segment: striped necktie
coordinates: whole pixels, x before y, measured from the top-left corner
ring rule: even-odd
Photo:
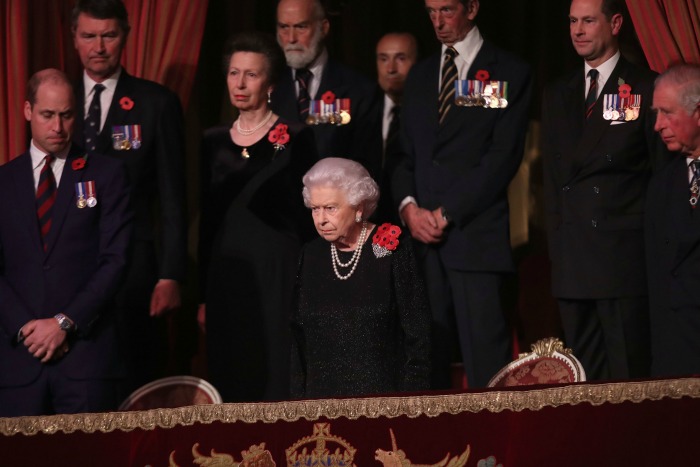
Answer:
[[[296,70],[296,79],[298,83],[299,92],[297,101],[298,105],[299,114],[302,120],[305,120],[309,113],[310,99],[310,95],[308,90],[308,86],[312,77],[310,70],[305,68]]]
[[[588,92],[585,101],[585,114],[586,118],[589,118],[595,105],[597,98],[597,80],[599,73],[596,69],[589,70],[588,75],[590,78],[590,84]]]
[[[454,61],[455,56],[458,55],[457,51],[452,47],[448,47],[445,51],[441,75],[441,81],[439,97],[439,123],[442,124],[452,105],[452,101],[454,97],[455,89],[455,82],[457,78],[457,68]]]
[[[52,210],[56,196],[56,182],[51,164],[54,160],[54,156],[50,154],[45,157],[45,162],[40,172],[36,195],[37,216],[39,224],[44,251],[48,250],[47,249],[46,239],[51,227],[52,217]]]

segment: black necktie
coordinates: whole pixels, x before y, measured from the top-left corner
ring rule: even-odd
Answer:
[[[37,187],[36,196],[36,200],[37,216],[39,224],[44,251],[47,249],[46,239],[51,227],[51,221],[52,209],[56,196],[56,182],[53,171],[51,166],[54,156],[49,153],[45,158],[45,163],[41,170]]]
[[[97,144],[97,138],[100,131],[101,117],[101,107],[100,96],[105,87],[103,84],[96,84],[93,89],[94,93],[92,100],[88,109],[87,115],[85,119],[84,129],[85,145],[88,150],[95,151]]]
[[[439,97],[439,123],[442,124],[451,107],[455,91],[454,84],[457,78],[457,68],[454,61],[455,56],[458,55],[457,51],[452,47],[448,47],[445,51],[442,69],[441,82]]]
[[[597,99],[597,80],[599,73],[596,69],[591,69],[588,73],[590,80],[590,84],[588,92],[585,101],[585,115],[588,119],[592,113],[593,108]]]
[[[398,151],[400,122],[400,106],[395,104],[391,111],[391,118],[388,129],[386,141],[385,140],[384,156],[382,160],[382,166],[385,166],[386,157],[389,157]]]
[[[296,71],[296,79],[298,83],[299,90],[298,99],[297,98],[299,114],[302,120],[305,120],[309,113],[310,97],[308,89],[312,74],[308,69],[304,68]]]

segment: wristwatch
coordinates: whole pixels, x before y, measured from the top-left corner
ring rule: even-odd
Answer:
[[[441,210],[441,215],[444,221],[450,223],[451,219],[446,210],[443,206],[439,209]]]
[[[61,313],[59,313],[54,316],[54,317],[58,322],[60,329],[67,332],[70,332],[74,330],[74,323],[65,315]]]

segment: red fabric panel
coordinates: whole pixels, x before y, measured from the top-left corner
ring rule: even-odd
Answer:
[[[170,0],[124,0],[132,28],[121,62],[127,70],[136,76],[155,81],[166,86],[179,95],[183,108],[187,108],[196,71],[204,29],[208,0],[202,0],[182,2],[174,2]]]
[[[0,126],[0,164],[5,163],[26,149],[27,125],[22,113],[25,93],[25,86],[28,79],[27,60],[27,29],[28,7],[26,2],[9,2],[2,1],[0,5],[0,71]]]
[[[700,398],[687,398],[594,405],[587,403],[521,411],[444,413],[438,416],[379,418],[350,420],[345,418],[266,423],[218,422],[149,430],[87,434],[81,432],[51,434],[0,436],[3,465],[33,465],[78,466],[85,465],[118,466],[168,465],[171,452],[175,466],[203,465],[194,461],[193,445],[199,443],[197,450],[203,456],[212,457],[212,452],[231,456],[237,463],[242,461],[242,451],[263,442],[277,466],[287,465],[286,450],[304,437],[311,436],[317,423],[328,422],[330,435],[340,437],[355,449],[354,464],[359,467],[380,466],[377,450],[401,452],[413,464],[434,465],[449,455],[450,459],[464,453],[468,444],[471,450],[465,466],[476,466],[479,461],[494,456],[497,463],[507,467],[564,465],[569,467],[598,465],[623,466],[684,465],[696,458],[697,434],[696,421],[700,415]],[[339,445],[326,439],[326,447],[333,453]],[[313,442],[305,446],[310,451],[317,445]],[[392,432],[397,450],[393,449]]]
[[[700,7],[697,0],[625,0],[633,23],[646,57],[652,69],[658,72],[662,72],[675,62],[700,62]]]

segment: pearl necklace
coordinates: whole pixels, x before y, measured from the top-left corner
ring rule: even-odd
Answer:
[[[260,123],[254,127],[250,129],[242,129],[240,123],[240,117],[236,120],[235,125],[236,129],[241,135],[248,136],[254,133],[268,123],[271,118],[273,114],[272,110],[270,110]]]
[[[334,272],[337,278],[341,280],[347,280],[354,272],[358,264],[367,234],[367,223],[365,220],[363,223],[362,229],[359,236],[357,245],[351,258],[348,263],[342,263],[339,258],[335,245],[331,242],[331,248],[332,264]],[[348,274],[344,275],[339,274],[338,267],[342,267],[344,268],[352,266],[352,267]]]

